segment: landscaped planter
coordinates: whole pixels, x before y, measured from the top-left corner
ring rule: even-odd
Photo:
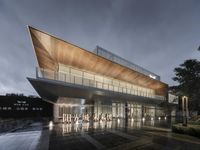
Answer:
[[[194,125],[188,124],[188,126],[187,127],[183,126],[181,125],[183,124],[176,124],[172,126],[172,130],[173,132],[183,134],[187,134],[192,136],[199,137],[200,139],[200,125]]]

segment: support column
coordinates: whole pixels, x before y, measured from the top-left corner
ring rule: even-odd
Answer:
[[[126,101],[125,104],[125,129],[128,129],[126,127],[128,127],[128,103]]]
[[[188,109],[188,97],[184,96],[182,98],[182,105],[183,119],[183,126],[187,126],[188,112],[189,112]]]
[[[59,122],[59,105],[55,104],[53,106],[53,118],[54,122]]]
[[[95,120],[93,120],[95,116],[94,115],[94,101],[92,101],[91,106],[92,104],[91,109],[91,121],[93,122]]]
[[[141,116],[143,119],[144,115],[144,106],[142,104],[141,109],[141,113],[142,111]]]

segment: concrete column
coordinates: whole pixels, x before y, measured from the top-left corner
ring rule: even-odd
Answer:
[[[142,104],[141,109],[141,118],[145,117],[144,116],[144,106]]]
[[[58,122],[59,120],[59,105],[55,104],[53,106],[53,118],[54,122]]]

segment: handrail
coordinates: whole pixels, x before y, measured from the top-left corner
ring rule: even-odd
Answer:
[[[36,70],[36,77],[39,78],[44,78],[61,81],[73,84],[82,85],[90,87],[94,87],[96,88],[103,89],[115,92],[123,93],[128,94],[140,96],[152,98],[160,100],[165,100],[165,98],[164,96],[160,96],[158,95],[152,94],[138,90],[132,89],[134,88],[130,88],[119,86],[115,86],[110,84],[97,81],[90,79],[85,78],[81,76],[75,75],[71,73],[65,73],[53,71],[37,67]]]

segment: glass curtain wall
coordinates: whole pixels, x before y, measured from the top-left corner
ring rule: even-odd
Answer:
[[[99,100],[95,100],[94,105],[94,118],[96,121],[101,120],[112,120],[112,106],[110,102],[103,101]]]
[[[128,118],[131,119],[137,120],[141,120],[142,116],[142,105],[135,103],[128,103],[127,107],[128,105]]]
[[[107,90],[130,94],[147,97],[151,97],[151,98],[155,97],[155,91],[152,89],[146,88],[136,85],[135,85],[122,81],[108,77],[99,75],[89,72],[85,71],[75,68],[70,67],[62,64],[59,64],[59,73],[56,78],[59,80],[71,83],[79,84],[89,86],[95,87]],[[45,71],[45,75],[47,74]]]
[[[113,118],[125,118],[125,104],[121,102],[113,102],[112,105],[112,114]]]

